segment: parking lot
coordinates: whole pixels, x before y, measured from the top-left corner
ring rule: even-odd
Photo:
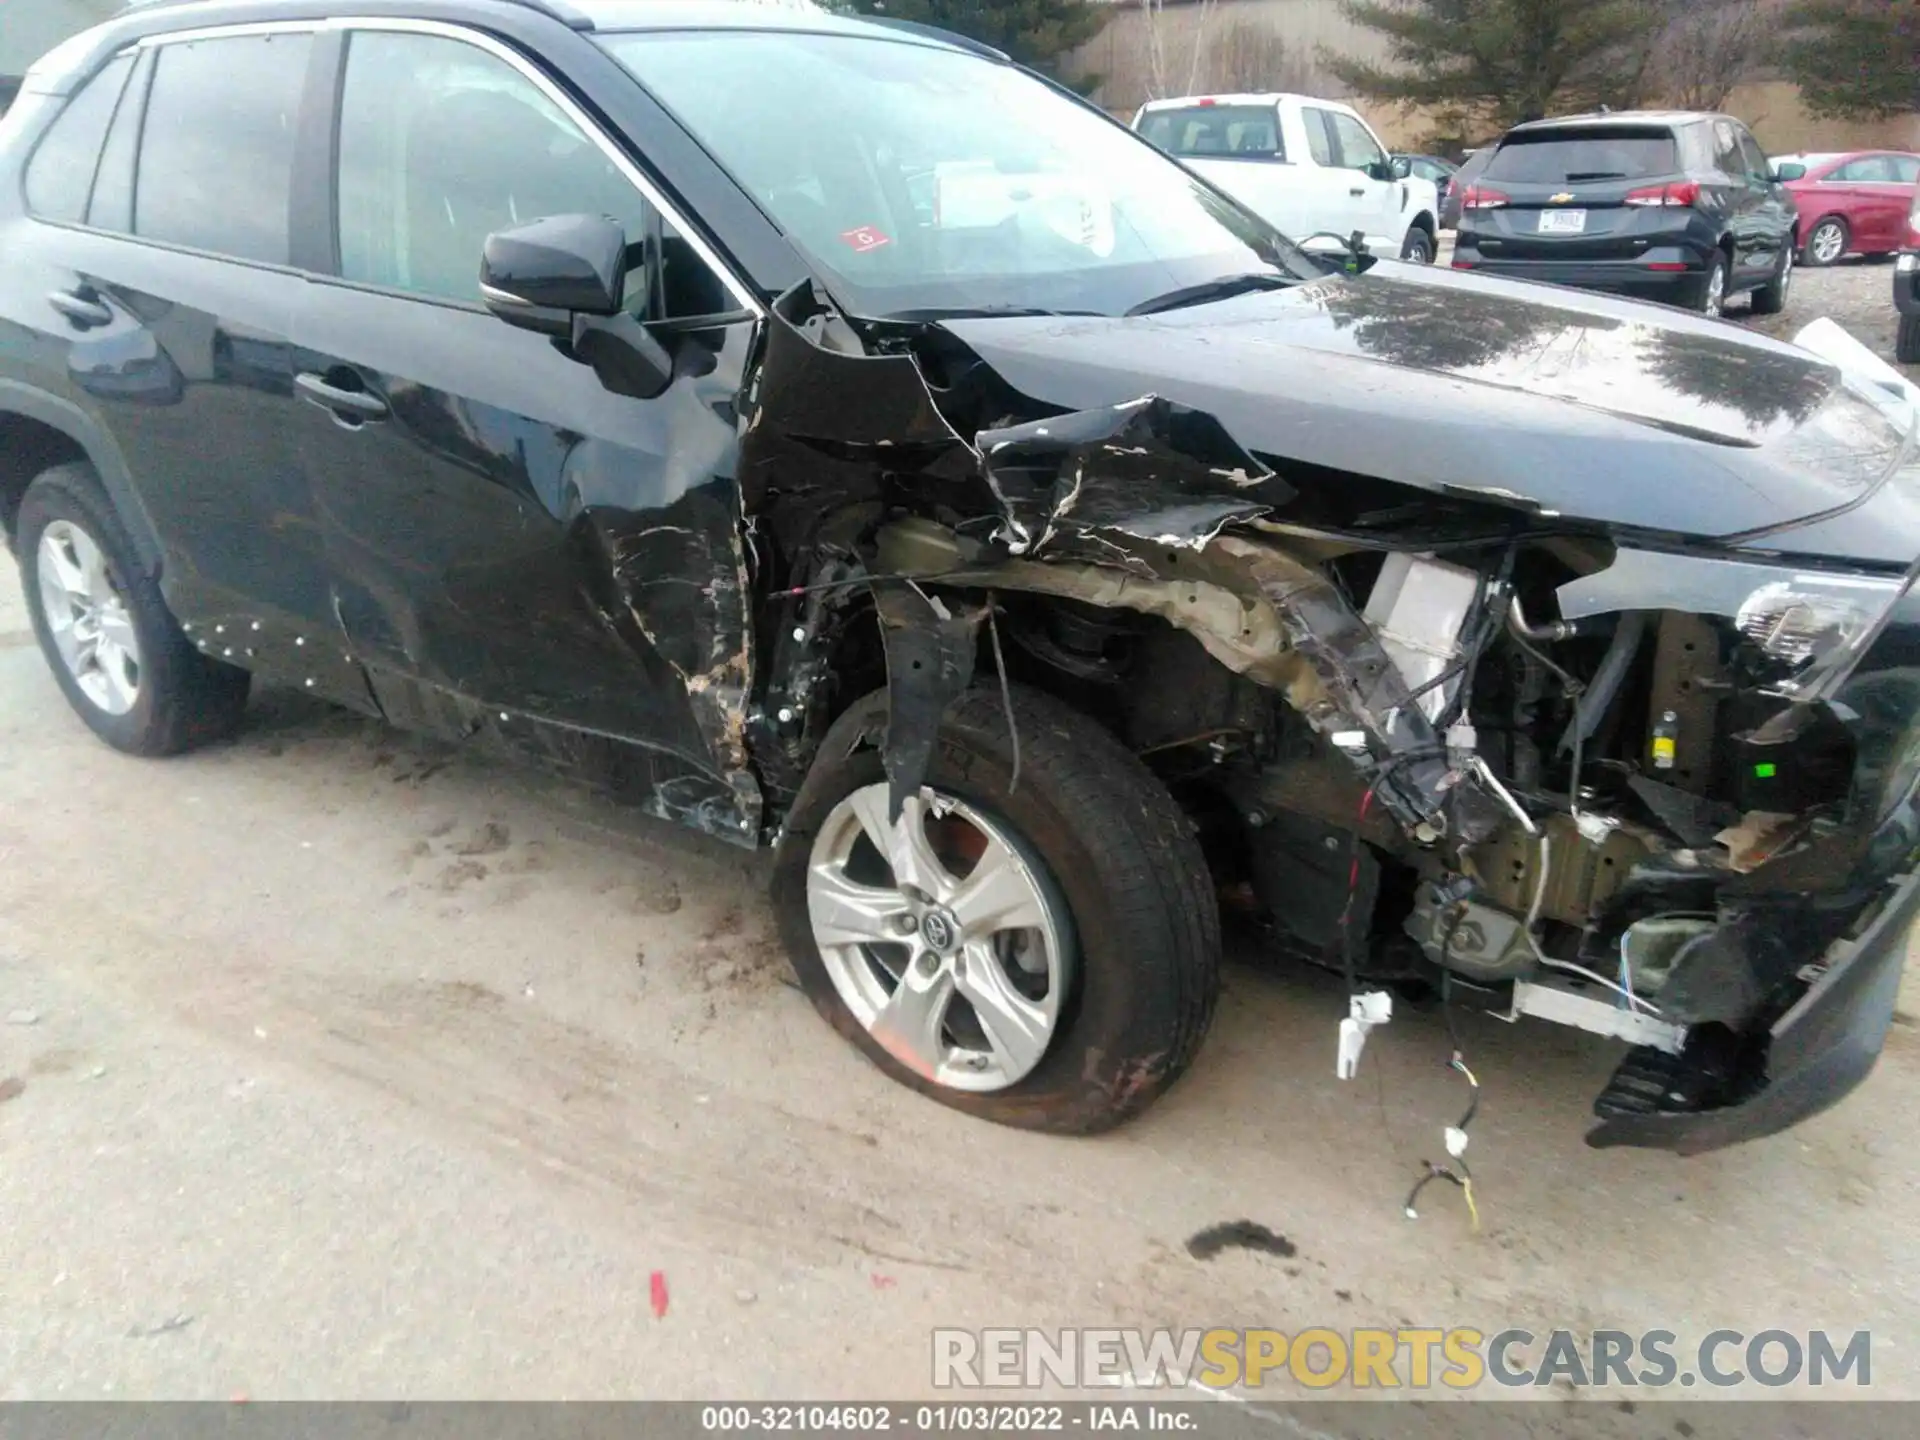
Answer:
[[[1903,1010],[1877,1073],[1838,1109],[1782,1137],[1694,1160],[1581,1145],[1588,1106],[1616,1060],[1609,1046],[1532,1022],[1465,1024],[1466,1051],[1485,1088],[1472,1151],[1483,1229],[1474,1233],[1456,1192],[1429,1189],[1417,1222],[1402,1216],[1405,1191],[1464,1104],[1438,1017],[1405,1014],[1374,1036],[1356,1082],[1333,1079],[1338,982],[1239,958],[1197,1069],[1139,1124],[1097,1141],[1057,1140],[986,1126],[914,1097],[861,1062],[789,986],[754,857],[292,696],[262,695],[239,742],[172,762],[138,763],[98,745],[69,711],[36,651],[10,562],[0,588],[0,1397],[905,1396],[929,1394],[933,1326],[1371,1325],[1873,1331],[1873,1394],[1920,1397],[1920,1161],[1909,1122],[1920,1109],[1920,1030]],[[1829,312],[1891,354],[1886,268],[1803,273],[1781,334]],[[1285,1236],[1287,1253],[1189,1254],[1196,1231],[1245,1218]]]

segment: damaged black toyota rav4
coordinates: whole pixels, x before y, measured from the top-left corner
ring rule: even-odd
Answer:
[[[1252,911],[1273,946],[1345,975],[1350,1009],[1327,1044],[1345,1074],[1399,984],[1628,1041],[1590,1140],[1695,1152],[1778,1130],[1833,1103],[1869,1071],[1889,1025],[1915,900],[1920,468],[1911,406],[1864,368],[1665,309],[1345,254],[1313,258],[1100,113],[999,57],[926,31],[776,7],[492,0],[221,0],[145,6],[62,47],[32,72],[0,138],[0,501],[42,646],[74,709],[110,745],[159,755],[231,732],[252,680],[297,687],[400,725],[537,757],[713,835],[776,848],[775,903],[794,966],[823,1016],[892,1076],[965,1111],[1033,1129],[1097,1131],[1147,1107],[1193,1060],[1215,1004],[1223,895]]]

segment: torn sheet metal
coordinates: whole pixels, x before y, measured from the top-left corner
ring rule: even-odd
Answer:
[[[802,568],[820,522],[839,509],[880,500],[895,476],[932,471],[963,486],[971,481],[978,510],[991,504],[968,444],[943,417],[919,368],[910,354],[869,354],[844,319],[824,305],[808,284],[777,300],[767,320],[764,358],[749,398],[740,443],[742,500],[746,517],[770,530],[776,564]]]
[[[975,441],[983,471],[1007,520],[1007,545],[1015,554],[1040,553],[1060,535],[1111,531],[1166,546],[1200,549],[1226,526],[1259,518],[1294,496],[1294,490],[1239,445],[1212,415],[1149,395],[1114,406],[1068,414],[980,433]]]
[[[749,764],[745,732],[753,664],[749,576],[741,543],[736,489],[730,484],[691,490],[660,511],[643,518],[625,515],[626,525],[608,529],[605,516],[597,517],[608,551],[616,603],[656,656],[674,673],[685,694],[718,775],[732,792],[736,817],[720,829],[754,831],[760,823],[762,798]]]
[[[989,604],[954,612],[941,599],[930,597],[909,584],[875,584],[874,598],[882,629],[887,662],[889,707],[883,761],[890,783],[890,820],[899,821],[906,798],[918,794],[930,771],[939,726],[946,709],[971,684],[979,631],[989,612]]]

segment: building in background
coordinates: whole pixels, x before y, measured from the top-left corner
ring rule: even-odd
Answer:
[[[10,104],[30,63],[59,42],[125,8],[122,0],[0,0],[0,112]]]

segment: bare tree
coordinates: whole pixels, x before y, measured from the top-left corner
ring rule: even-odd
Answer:
[[[1763,0],[1669,0],[1672,14],[1652,57],[1650,83],[1668,102],[1693,110],[1718,110],[1724,106],[1735,87],[1752,77],[1770,53],[1778,7]]]
[[[1250,18],[1238,18],[1221,29],[1209,74],[1212,88],[1233,92],[1312,91],[1316,80],[1316,70],[1311,60],[1292,49],[1281,34]]]
[[[1311,57],[1294,52],[1279,32],[1249,16],[1224,14],[1218,0],[1203,0],[1166,9],[1166,0],[1138,0],[1143,35],[1137,72],[1130,63],[1121,67],[1134,75],[1144,71],[1142,88],[1149,99],[1217,91],[1311,90],[1319,73]]]
[[[1190,50],[1185,93],[1194,94],[1202,88],[1201,80],[1216,15],[1216,0],[1199,0],[1193,23],[1194,32]]]

